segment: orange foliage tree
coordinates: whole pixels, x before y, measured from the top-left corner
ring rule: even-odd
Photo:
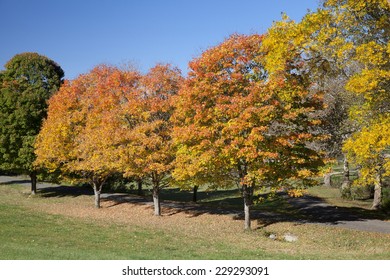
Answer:
[[[176,109],[172,119],[175,124],[173,135],[176,152],[175,168],[172,175],[178,180],[198,184],[207,183],[221,186],[235,183],[240,186],[244,202],[245,230],[251,227],[250,212],[254,191],[260,188],[282,186],[289,188],[296,187],[297,181],[304,181],[306,185],[321,161],[319,155],[308,147],[308,143],[315,140],[317,136],[311,133],[311,128],[319,123],[311,113],[321,106],[321,100],[318,96],[309,94],[306,83],[294,68],[298,67],[296,63],[291,62],[291,68],[271,76],[264,67],[264,50],[261,49],[263,36],[257,35],[233,35],[219,45],[206,51],[202,55],[191,62],[189,76],[176,99]]]
[[[172,128],[170,117],[173,111],[172,98],[178,91],[183,78],[179,70],[169,65],[158,64],[140,79],[140,83],[137,90],[137,96],[136,100],[122,104],[120,116],[125,123],[120,133],[121,137],[118,147],[120,171],[127,177],[133,176],[149,180],[152,186],[153,199],[154,203],[154,215],[160,215],[161,211],[159,195],[160,191],[163,187],[167,186],[174,156],[174,152],[172,148],[171,132]]]
[[[73,81],[66,81],[59,91],[49,101],[48,117],[44,123],[35,143],[35,152],[37,156],[35,165],[52,171],[59,170],[63,173],[75,176],[91,183],[95,194],[95,207],[100,208],[100,194],[104,183],[107,178],[118,170],[119,158],[117,147],[121,132],[119,128],[123,125],[118,117],[122,104],[127,103],[137,87],[140,75],[133,71],[123,71],[117,68],[104,65],[100,65],[87,74],[81,75]]]

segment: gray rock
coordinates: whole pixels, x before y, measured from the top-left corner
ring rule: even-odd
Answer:
[[[296,242],[298,239],[298,237],[292,234],[288,233],[286,233],[283,237],[285,241],[290,242]]]

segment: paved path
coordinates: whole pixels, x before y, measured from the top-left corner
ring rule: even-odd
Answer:
[[[383,221],[378,219],[365,219],[345,208],[333,206],[323,202],[320,198],[305,196],[301,198],[288,199],[289,203],[298,209],[304,215],[303,219],[297,220],[280,214],[269,212],[251,211],[251,219],[260,219],[268,223],[272,223],[284,221],[292,221],[300,223],[311,223],[371,232],[390,234],[390,222]],[[162,202],[161,206],[181,211],[190,212],[194,215],[201,215],[205,213],[214,214],[230,215],[238,219],[242,219],[243,215],[242,211],[221,208],[207,207],[192,203],[172,202]],[[116,193],[105,193],[100,197],[103,199],[113,200],[119,203],[136,203],[148,205],[154,205],[151,201],[146,198],[132,195]],[[37,189],[48,192],[60,189],[61,194],[68,193],[73,195],[82,194],[93,194],[92,190],[82,190],[79,188],[60,186],[54,184],[38,182]],[[0,176],[0,184],[13,184],[22,185],[30,188],[31,185],[28,177],[20,176]]]
[[[15,184],[25,186],[31,188],[31,181],[29,176],[22,176],[24,175],[18,176],[4,176],[0,175],[0,184]],[[49,183],[41,182],[40,181],[37,185],[37,189],[52,187],[57,186],[57,185]]]
[[[385,233],[390,234],[390,222],[383,221],[378,219],[366,219],[345,207],[339,207],[327,204],[320,198],[308,196],[306,196],[299,198],[289,199],[289,203],[298,208],[301,213],[308,217],[306,222],[315,223],[338,227],[353,229],[363,231]]]

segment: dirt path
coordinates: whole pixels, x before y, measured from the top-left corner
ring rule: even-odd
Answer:
[[[275,213],[269,212],[252,211],[252,220],[258,219],[269,224],[286,221],[290,221],[300,223],[310,223],[357,230],[362,231],[390,234],[390,222],[383,221],[378,219],[366,219],[345,208],[333,206],[326,203],[321,199],[315,197],[305,196],[300,198],[289,199],[289,203],[299,210],[303,215],[303,219],[298,219]],[[162,202],[162,208],[174,209],[178,212],[192,213],[194,215],[211,214],[232,216],[235,219],[242,219],[242,211],[226,209],[206,207],[191,203],[173,202]],[[152,202],[146,198],[124,194],[118,194],[106,193],[101,195],[103,200],[110,201],[116,204],[128,203],[152,206]],[[15,184],[30,187],[30,182],[28,177],[18,176],[0,176],[0,184]],[[77,189],[46,183],[38,183],[37,188],[47,191],[57,189],[62,192],[73,192]]]

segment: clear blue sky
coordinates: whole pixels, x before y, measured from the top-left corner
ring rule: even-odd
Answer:
[[[67,79],[72,79],[101,63],[121,64],[132,61],[143,73],[158,62],[169,63],[179,67],[186,75],[188,62],[193,58],[199,56],[204,50],[221,42],[232,33],[263,33],[271,26],[273,21],[280,20],[282,11],[297,21],[309,10],[315,10],[319,5],[317,0],[194,0],[190,1],[182,0],[42,0],[0,0],[0,69],[4,69],[4,64],[16,54],[23,52],[37,52],[54,60],[63,68]]]

